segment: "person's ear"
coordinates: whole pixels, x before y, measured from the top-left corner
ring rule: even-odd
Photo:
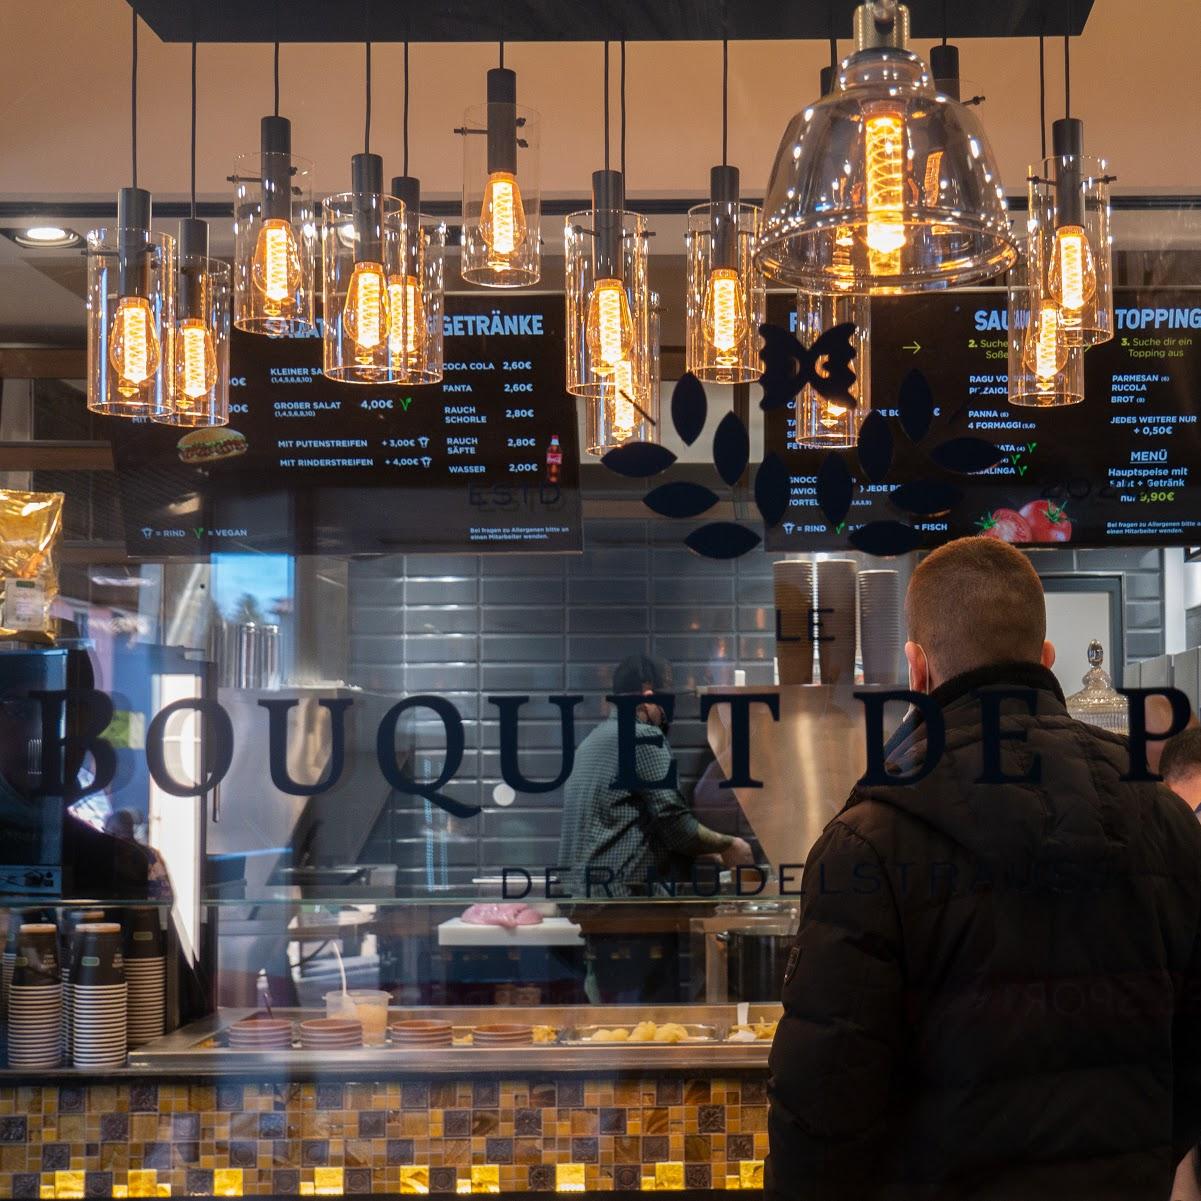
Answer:
[[[912,641],[907,641],[903,647],[909,668],[909,687],[911,691],[922,693],[927,692],[929,683],[927,658],[920,645]]]
[[[1040,658],[1040,662],[1043,667],[1049,670],[1053,667],[1056,659],[1056,650],[1053,643],[1048,640],[1045,640],[1042,647]]]

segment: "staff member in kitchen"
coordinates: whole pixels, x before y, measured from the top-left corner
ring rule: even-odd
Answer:
[[[618,773],[618,718],[615,710],[586,737],[576,751],[572,771],[565,785],[561,835],[558,863],[570,869],[570,891],[580,899],[648,895],[648,880],[670,877],[681,861],[714,856],[727,866],[754,862],[749,845],[738,837],[717,833],[699,822],[678,789],[649,784],[635,791],[613,787]],[[586,991],[595,1004],[678,999],[675,936],[608,934],[589,937]],[[652,694],[672,692],[672,672],[667,662],[636,654],[621,661],[613,675],[613,695],[647,697],[636,710],[635,736],[654,741],[637,745],[636,766],[639,780],[664,780],[673,762],[664,711],[652,698]]]
[[[1024,554],[991,538],[968,538],[947,544],[921,560],[911,579],[907,600],[909,687],[938,704],[946,745],[920,713],[904,723],[888,749],[888,771],[901,777],[930,770],[915,782],[859,785],[815,846],[806,865],[800,929],[784,982],[784,1014],[772,1049],[766,1194],[770,1201],[851,1197],[868,1201],[1166,1201],[1178,1165],[1201,1135],[1201,827],[1187,806],[1161,783],[1130,781],[1127,739],[1071,719],[1053,673],[1041,582]],[[985,740],[981,696],[990,689],[1010,692],[999,704],[1001,741]]]

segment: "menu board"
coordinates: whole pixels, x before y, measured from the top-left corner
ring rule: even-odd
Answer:
[[[1086,546],[1197,543],[1201,538],[1201,291],[1116,289],[1116,337],[1085,352],[1085,401],[1057,408],[1010,407],[1007,402],[1006,292],[999,289],[978,289],[873,301],[871,407],[895,420],[902,381],[915,367],[927,377],[937,412],[929,434],[916,447],[892,420],[895,454],[886,479],[869,485],[857,467],[855,451],[842,451],[858,483],[845,527],[831,530],[817,502],[817,473],[828,451],[797,448],[793,443],[793,408],[766,413],[765,445],[784,459],[790,474],[791,504],[782,522],[768,533],[768,549],[797,551],[845,548],[848,535],[868,521],[897,520],[913,525],[927,548],[956,537],[984,532],[1021,544],[1064,543]],[[969,476],[941,470],[929,455],[934,445],[965,435],[992,440],[1005,454],[1000,464]],[[896,486],[916,480],[947,482],[959,489],[962,499],[943,514],[918,519],[900,509],[891,496]],[[790,327],[790,297],[772,296],[768,320]]]
[[[576,401],[565,392],[565,315],[562,295],[447,295],[444,322],[444,379],[437,384],[411,388],[334,383],[321,374],[321,336],[274,339],[232,331],[230,426],[190,432],[145,422],[111,421],[127,547],[132,554],[195,556],[212,552],[341,553],[420,551],[577,552],[581,547]]]

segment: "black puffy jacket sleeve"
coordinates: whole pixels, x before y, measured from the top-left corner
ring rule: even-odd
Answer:
[[[898,1066],[905,1022],[902,944],[898,911],[882,862],[870,843],[838,819],[829,826],[811,852],[804,871],[801,921],[783,992],[784,1015],[778,1028],[770,1058],[770,1155],[766,1166],[765,1189],[769,1201],[838,1201],[870,1195],[879,1178],[891,1094]]]

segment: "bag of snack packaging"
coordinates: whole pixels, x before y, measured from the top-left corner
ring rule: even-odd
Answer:
[[[64,494],[60,492],[32,492],[0,489],[0,639],[48,643],[54,640],[50,609],[58,591],[55,551],[61,534]]]

